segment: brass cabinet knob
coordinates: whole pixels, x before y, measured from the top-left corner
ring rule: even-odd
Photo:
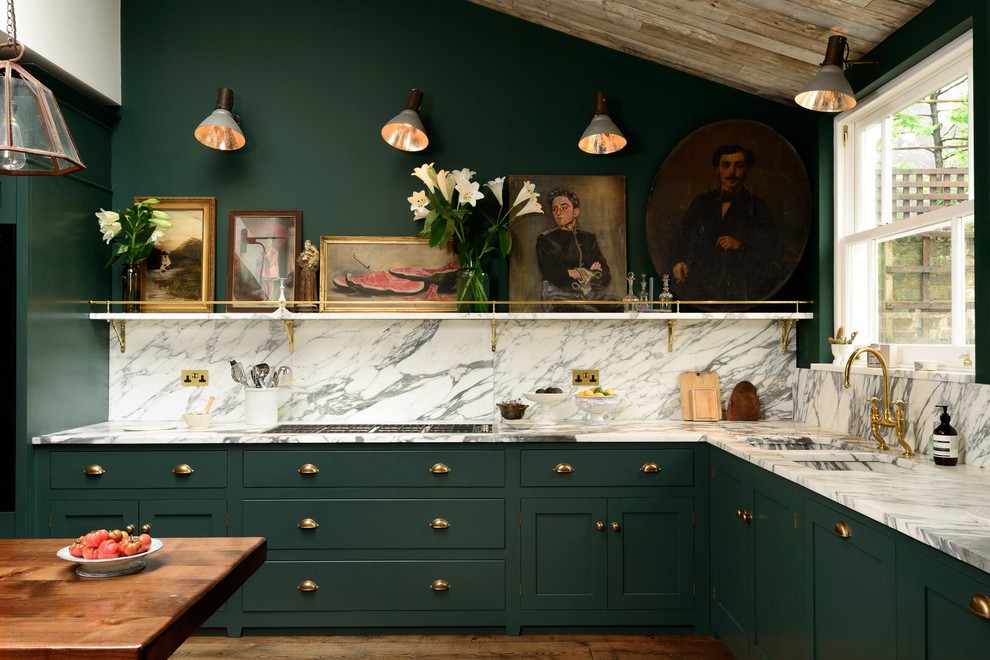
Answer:
[[[742,511],[742,519],[744,523],[749,524],[753,522],[754,518],[753,513],[746,511]]]
[[[442,518],[436,518],[428,524],[433,529],[448,529],[452,526],[448,521]]]
[[[84,474],[87,476],[101,476],[107,471],[98,464],[94,464],[89,466],[84,469]]]
[[[318,474],[320,471],[316,466],[310,463],[307,463],[298,468],[298,473],[305,475],[314,474]]]
[[[451,472],[451,469],[446,465],[442,463],[435,463],[429,470],[430,473],[439,475],[442,474],[447,474]]]
[[[445,580],[441,579],[437,579],[430,584],[429,589],[432,591],[449,591],[451,587],[450,583]]]
[[[143,524],[140,528],[140,533],[146,534],[150,534],[151,530],[151,525],[149,524]]]
[[[305,518],[299,522],[297,526],[301,529],[315,529],[319,527],[319,525],[314,519],[310,518]]]
[[[661,471],[661,469],[656,462],[647,462],[640,468],[640,472],[647,473],[657,473]]]
[[[736,511],[736,517],[743,520],[744,512],[742,509],[737,508]]]
[[[606,526],[604,522],[602,521],[597,521],[595,524],[597,531],[601,532],[605,532],[606,530]]]
[[[560,474],[567,474],[575,472],[575,470],[570,464],[566,463],[560,463],[554,467],[553,472]]]
[[[123,528],[123,532],[124,530],[128,535],[132,535],[135,529],[135,527],[133,524],[129,524]]]
[[[179,464],[172,469],[172,473],[176,475],[190,475],[195,472],[192,467],[187,464]]]
[[[297,590],[304,592],[315,592],[320,588],[314,581],[310,580],[305,580],[297,586]]]
[[[852,534],[850,529],[846,522],[840,521],[835,524],[834,530],[835,534],[842,538],[846,539],[851,538]]]
[[[985,594],[977,594],[972,597],[969,607],[970,611],[983,619],[990,620],[990,598]]]
[[[619,523],[615,521],[613,521],[610,526],[612,531],[615,532],[619,532],[621,531],[621,527]]]

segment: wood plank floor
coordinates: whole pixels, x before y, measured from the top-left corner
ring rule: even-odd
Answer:
[[[263,659],[267,660],[304,659],[386,660],[405,658],[420,660],[535,659],[550,660],[731,660],[732,656],[718,640],[703,636],[687,635],[528,635],[513,637],[497,635],[390,635],[386,636],[247,636],[237,639],[222,637],[192,637],[178,649],[173,658],[197,659],[212,658]]]

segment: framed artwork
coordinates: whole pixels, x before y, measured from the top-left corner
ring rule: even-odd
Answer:
[[[792,275],[803,255],[811,227],[811,190],[805,166],[791,144],[773,128],[752,120],[725,120],[705,126],[685,137],[668,155],[654,179],[647,206],[645,229],[649,255],[658,274],[670,274],[670,290],[678,300],[700,301],[694,307],[709,311],[742,311],[754,305],[720,304],[716,301],[763,301],[774,295]]]
[[[626,290],[626,221],[625,176],[509,175],[509,200],[514,199],[525,180],[534,183],[544,213],[525,216],[515,221],[511,227],[512,249],[509,255],[509,301],[523,301],[510,307],[510,311],[529,312],[622,312],[621,300]]]
[[[143,312],[210,312],[214,309],[208,301],[214,300],[216,221],[216,205],[214,197],[157,197],[161,202],[154,207],[171,216],[172,227],[157,243],[148,259],[144,261],[141,282],[141,299],[149,303],[140,306]],[[134,197],[135,203],[150,197]]]
[[[430,247],[427,238],[411,237],[322,236],[320,244],[320,311],[340,312],[353,311],[456,311],[456,280],[458,261],[451,248]]]
[[[227,272],[227,293],[229,301],[227,312],[263,312],[275,310],[281,294],[288,301],[293,300],[297,269],[296,260],[302,245],[302,210],[230,210],[228,222],[229,230]],[[265,302],[277,303],[272,305],[238,305],[243,302]]]

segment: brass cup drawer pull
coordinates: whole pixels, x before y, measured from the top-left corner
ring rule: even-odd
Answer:
[[[84,469],[84,474],[87,476],[100,476],[105,474],[106,470],[96,463],[92,465],[88,466]]]
[[[560,474],[567,474],[574,473],[575,469],[571,465],[567,463],[560,463],[554,467],[553,472]]]
[[[604,522],[602,521],[597,521],[595,524],[597,531],[601,532],[605,532],[606,530],[606,526]]]
[[[311,580],[305,580],[297,586],[298,590],[302,592],[315,592],[320,588],[318,584]]]
[[[972,597],[969,607],[970,611],[983,619],[990,620],[990,598],[985,594],[977,594]]]
[[[639,470],[640,472],[645,473],[659,473],[661,470],[660,466],[654,462],[646,462]]]
[[[319,525],[314,519],[310,518],[305,518],[299,522],[297,526],[301,529],[315,529],[319,527]]]
[[[429,472],[437,475],[448,474],[452,471],[450,467],[442,463],[435,463],[430,469],[429,467]]]
[[[852,537],[851,531],[849,527],[845,521],[840,521],[836,523],[834,529],[834,533],[843,539],[847,539]]]
[[[610,526],[612,531],[615,532],[619,532],[621,531],[621,527],[619,523],[614,521],[613,521]]]
[[[176,475],[190,475],[194,473],[194,469],[187,464],[179,464],[172,469],[172,473]]]
[[[432,591],[449,591],[451,587],[450,583],[445,580],[441,579],[437,579],[432,582],[428,588]]]
[[[444,529],[448,529],[452,526],[446,519],[440,518],[436,518],[428,524],[433,529],[441,530]]]
[[[298,468],[298,473],[305,475],[311,475],[318,474],[320,471],[316,466],[310,463],[307,463]]]

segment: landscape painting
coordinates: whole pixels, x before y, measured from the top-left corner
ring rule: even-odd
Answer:
[[[458,261],[449,246],[445,249],[430,247],[427,238],[403,237],[322,236],[320,247],[320,312],[456,311],[456,280]]]

